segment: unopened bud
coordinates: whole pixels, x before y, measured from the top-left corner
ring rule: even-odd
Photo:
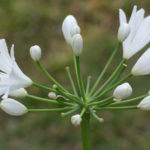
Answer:
[[[41,49],[38,45],[34,45],[36,46],[32,46],[30,49],[30,53],[31,57],[34,61],[39,61],[41,57]]]
[[[139,103],[137,107],[143,110],[145,110],[149,111],[150,109],[150,96],[145,97],[140,103]]]
[[[52,92],[49,92],[48,95],[49,98],[52,99],[56,100],[57,96],[56,93]]]
[[[130,32],[130,28],[129,24],[125,23],[122,23],[119,28],[118,33],[118,40],[119,42],[123,42],[128,36]]]
[[[72,38],[72,46],[73,52],[74,52],[76,56],[78,56],[82,53],[83,49],[83,40],[81,35],[79,34],[75,34]]]
[[[8,114],[14,116],[19,116],[23,115],[28,112],[28,110],[24,105],[17,101],[13,99],[9,98],[7,99],[5,99],[1,101],[0,106],[1,109]]]
[[[75,34],[80,34],[80,27],[77,25],[76,25],[72,27],[70,33],[72,38]]]
[[[58,88],[57,87],[57,85],[55,84],[51,87],[54,89]]]
[[[122,84],[117,87],[116,88],[114,91],[113,95],[114,99],[114,101],[119,102],[117,101],[121,101],[121,100],[126,98],[130,96],[132,93],[132,88],[129,83],[124,83]]]
[[[75,115],[71,117],[71,121],[74,126],[79,126],[82,120],[81,116],[78,114]]]
[[[14,91],[9,94],[9,96],[17,98],[23,98],[27,96],[25,95],[29,94],[27,92],[24,88],[20,88],[20,89]]]

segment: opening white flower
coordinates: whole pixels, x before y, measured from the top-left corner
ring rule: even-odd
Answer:
[[[32,85],[32,80],[23,73],[17,64],[15,60],[14,53],[14,45],[12,45],[10,54],[9,56],[8,49],[6,43],[4,39],[3,39],[1,40],[0,41],[0,70],[3,72],[0,72],[0,95],[3,95],[3,98],[7,98],[9,94],[10,93],[21,88],[24,88],[29,86]]]
[[[130,58],[138,52],[150,42],[150,16],[144,18],[144,13],[145,13],[144,9],[141,9],[137,11],[137,6],[134,6],[131,16],[128,23],[130,27],[130,33],[129,35],[123,43],[123,58],[128,59]],[[126,15],[122,9],[119,10],[120,24],[127,23],[127,20]]]

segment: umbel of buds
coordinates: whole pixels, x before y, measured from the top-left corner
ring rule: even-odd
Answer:
[[[117,87],[116,88],[114,91],[113,95],[114,99],[114,101],[118,101],[117,102],[122,100],[123,99],[124,99],[128,97],[132,94],[132,88],[129,83],[124,83],[122,84]]]
[[[31,58],[35,61],[39,61],[41,57],[41,48],[37,45],[35,45],[30,48],[30,52]]]
[[[28,110],[24,105],[17,101],[13,99],[9,98],[7,99],[5,99],[0,102],[0,108],[5,112],[10,115],[15,116],[19,116],[23,115],[28,112]]]
[[[71,117],[71,121],[74,126],[79,126],[82,120],[81,116],[78,114],[75,115]]]

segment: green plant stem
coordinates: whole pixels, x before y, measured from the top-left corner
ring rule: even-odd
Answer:
[[[36,63],[40,69],[50,80],[51,81],[55,84],[57,85],[57,87],[66,92],[68,91],[56,81],[47,71],[40,63],[38,60]]]
[[[99,100],[101,98],[107,93],[122,83],[128,79],[133,76],[130,72],[129,74],[124,77],[124,78],[113,85],[109,88],[107,89],[98,96],[94,98],[96,99],[91,100],[91,102],[93,102]]]
[[[28,112],[54,112],[67,111],[72,109],[74,107],[64,107],[66,108],[61,108],[47,109],[28,109]]]
[[[91,78],[91,76],[88,76],[87,80],[86,91],[86,96],[88,96],[90,88]]]
[[[74,54],[75,71],[76,71],[77,80],[80,92],[82,97],[83,97],[83,101],[86,101],[84,88],[83,81],[81,77],[80,68],[80,63],[79,56],[75,56]]]
[[[138,107],[136,106],[124,106],[120,107],[96,107],[95,110],[121,110],[134,109],[138,109]]]
[[[56,100],[52,100],[44,98],[39,97],[32,95],[28,94],[27,93],[26,98],[29,98],[35,100],[46,102],[57,104],[59,104]]]
[[[55,89],[48,87],[42,85],[35,82],[32,82],[32,85],[38,88],[49,91],[49,92],[53,92],[57,93],[57,91]]]
[[[104,75],[111,63],[113,59],[117,53],[120,48],[121,44],[120,42],[119,42],[116,47],[108,61],[103,70],[99,76],[92,89],[89,95],[90,97],[92,95],[100,82]]]
[[[109,105],[110,106],[118,105],[125,104],[137,101],[142,99],[149,95],[150,94],[147,94],[134,98],[126,100],[120,102],[116,102]]]
[[[82,139],[83,150],[91,150],[91,146],[90,131],[90,114],[88,113],[84,113],[84,115],[82,117],[81,127]]]
[[[124,62],[125,64],[126,59],[122,59],[122,60],[118,66],[113,73],[103,85],[98,89],[94,95],[95,96],[99,95],[105,88],[106,87],[108,86],[110,82],[114,79],[120,70],[122,70],[123,66]],[[121,71],[121,73],[122,73],[122,72]]]
[[[70,68],[68,67],[66,67],[66,71],[70,82],[74,93],[77,97],[78,95],[78,94],[73,80],[70,72]]]

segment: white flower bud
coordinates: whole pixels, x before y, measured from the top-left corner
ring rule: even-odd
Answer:
[[[55,84],[53,84],[52,88],[55,89],[57,88],[57,85]]]
[[[71,32],[72,27],[73,27],[77,25],[77,22],[74,16],[70,15],[68,15],[64,20],[62,26],[62,31],[65,39],[68,44],[71,45],[72,41]]]
[[[145,110],[149,111],[150,109],[150,96],[145,97],[140,103],[139,103],[137,107],[143,110]]]
[[[149,63],[150,59],[150,47],[149,49],[145,51],[143,55],[141,56],[133,67],[131,73],[135,76],[143,75],[147,75],[150,74],[150,67]]]
[[[24,88],[20,88],[20,89],[14,91],[9,94],[9,96],[17,98],[23,98],[27,96],[25,95],[29,94],[27,92]]]
[[[72,38],[75,34],[80,34],[80,27],[77,25],[76,25],[72,27],[70,33]]]
[[[48,95],[49,98],[52,99],[56,100],[57,96],[56,93],[52,92],[49,92]]]
[[[125,23],[122,23],[119,28],[118,33],[118,40],[119,42],[123,42],[128,36],[130,32],[130,28],[129,24]]]
[[[82,120],[81,116],[78,114],[75,115],[71,117],[71,121],[74,126],[79,126]]]
[[[116,88],[114,91],[113,95],[114,99],[114,101],[119,102],[117,101],[121,101],[121,100],[126,98],[130,96],[132,93],[132,88],[129,83],[124,83],[122,84],[117,87]]]
[[[37,45],[35,45],[30,48],[30,52],[31,58],[35,61],[36,61],[40,60],[41,56],[41,48]]]
[[[75,34],[72,39],[72,46],[73,52],[74,52],[76,56],[78,56],[82,53],[83,49],[83,40],[81,35],[79,34]]]
[[[5,99],[1,101],[0,106],[1,109],[8,114],[14,116],[19,116],[23,115],[28,112],[28,110],[24,105],[17,101],[13,99],[9,98],[7,99]]]

